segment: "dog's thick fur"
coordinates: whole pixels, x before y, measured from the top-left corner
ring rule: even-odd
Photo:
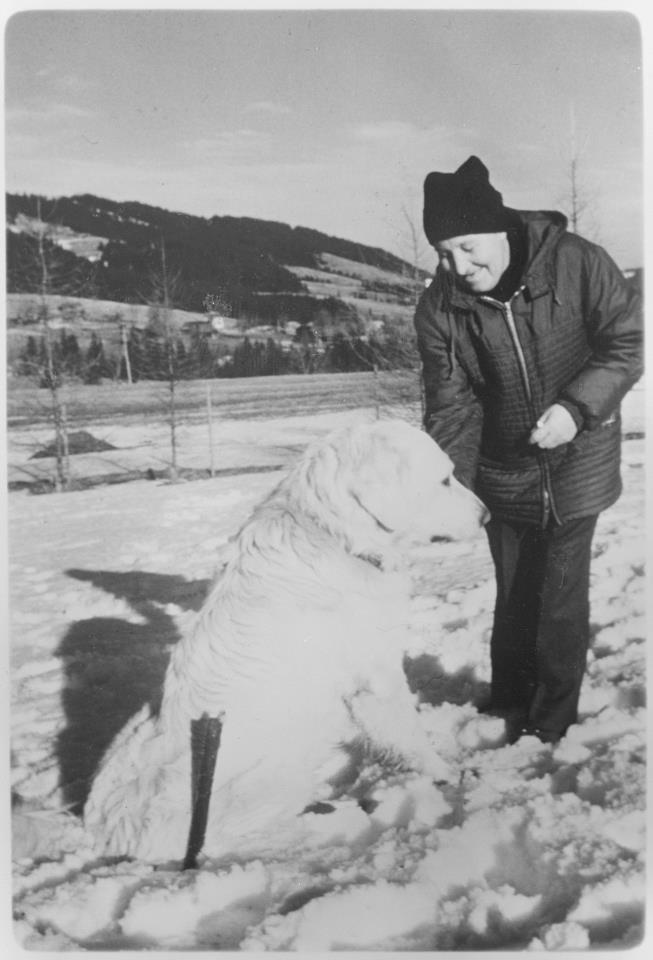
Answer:
[[[311,802],[328,797],[329,782],[346,763],[345,745],[361,737],[436,780],[447,778],[447,769],[425,734],[401,664],[408,619],[408,588],[398,560],[408,544],[475,535],[488,516],[481,502],[453,478],[451,461],[425,433],[400,421],[388,420],[341,430],[313,447],[260,506],[230,545],[229,556],[190,632],[176,647],[167,671],[160,714],[155,717],[146,706],[121,731],[103,759],[85,808],[85,822],[103,853],[161,861],[183,858],[190,820],[190,721],[205,713],[223,718],[222,740],[217,761],[204,853],[215,857],[261,842],[300,814]]]

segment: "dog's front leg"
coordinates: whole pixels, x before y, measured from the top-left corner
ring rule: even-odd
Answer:
[[[389,752],[408,763],[412,768],[431,777],[434,782],[452,782],[454,775],[446,762],[440,757],[428,738],[421,724],[415,701],[406,684],[390,693],[378,693],[369,688],[360,689],[347,700],[347,705],[354,724],[372,745]]]

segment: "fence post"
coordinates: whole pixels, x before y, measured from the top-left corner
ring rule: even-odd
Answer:
[[[210,476],[214,477],[215,474],[214,463],[213,426],[212,413],[211,382],[207,380],[207,391],[206,395],[207,411],[208,432],[209,436],[209,466]]]
[[[64,471],[65,479],[64,484],[66,488],[68,487],[71,475],[70,470],[70,460],[69,443],[67,417],[66,404],[62,401],[61,414],[63,433],[63,453]]]

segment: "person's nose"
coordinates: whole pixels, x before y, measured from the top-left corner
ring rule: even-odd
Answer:
[[[463,251],[456,250],[452,252],[452,260],[455,273],[459,276],[465,276],[469,269],[470,261],[469,255]]]

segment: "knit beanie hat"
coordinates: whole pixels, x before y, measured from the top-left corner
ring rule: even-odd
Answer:
[[[502,196],[489,182],[489,173],[482,161],[475,156],[470,156],[453,174],[432,172],[427,175],[424,185],[424,200],[423,223],[425,233],[430,244],[434,245],[443,240],[472,234],[501,232],[514,225],[515,214],[503,205]]]

